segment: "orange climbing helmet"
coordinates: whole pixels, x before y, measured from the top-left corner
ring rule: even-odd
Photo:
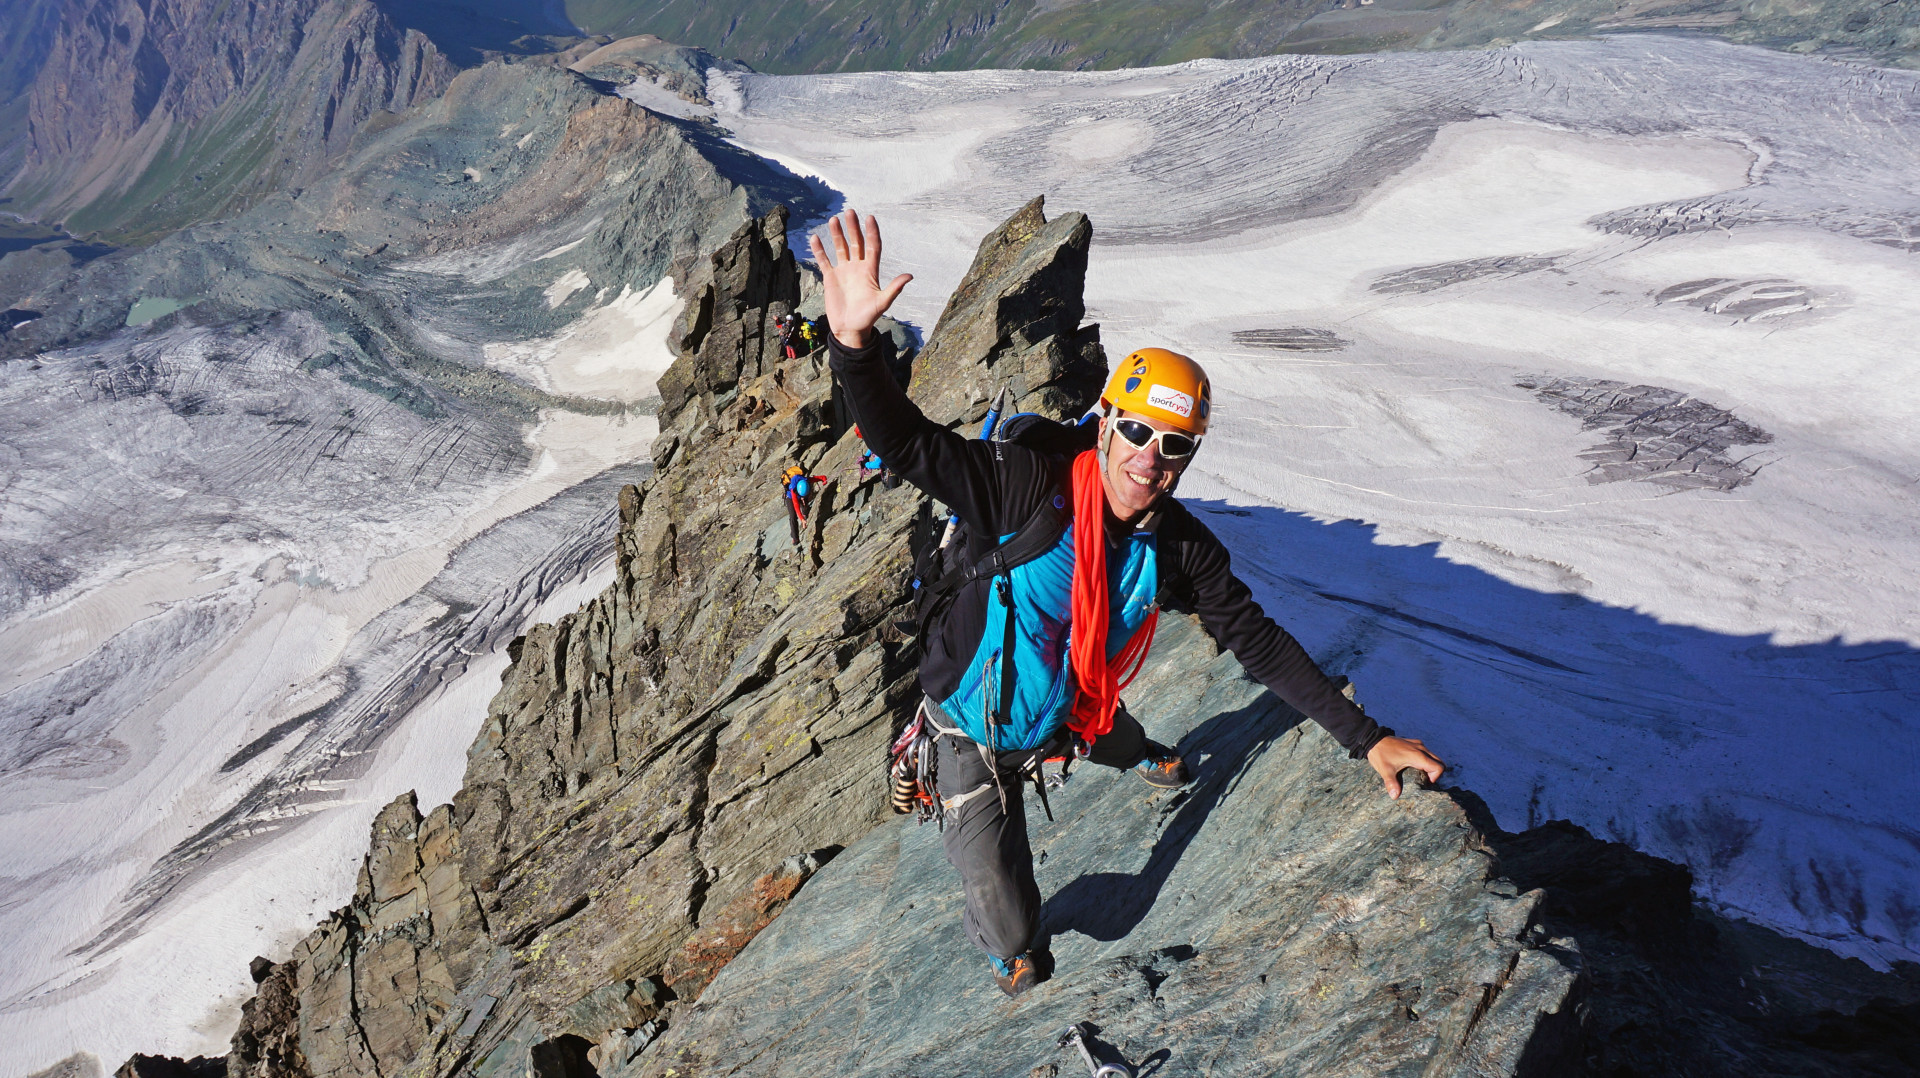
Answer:
[[[1210,409],[1210,383],[1205,371],[1190,357],[1163,348],[1143,348],[1130,353],[1115,370],[1101,396],[1101,405],[1109,411],[1121,409],[1165,422],[1196,436],[1204,435],[1208,428]]]

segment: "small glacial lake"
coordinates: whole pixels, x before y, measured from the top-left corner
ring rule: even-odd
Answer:
[[[125,318],[125,325],[131,327],[139,326],[192,305],[197,299],[180,300],[167,297],[143,297],[133,304]]]

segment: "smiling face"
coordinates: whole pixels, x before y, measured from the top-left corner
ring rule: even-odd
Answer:
[[[1158,430],[1180,430],[1176,425],[1121,409],[1111,417],[1102,419],[1100,436],[1107,448],[1106,467],[1102,474],[1109,509],[1119,520],[1131,522],[1147,511],[1162,495],[1172,490],[1191,457],[1174,460],[1161,457],[1157,451],[1157,441],[1139,450],[1122,438],[1110,433],[1110,423],[1119,418],[1137,419]]]

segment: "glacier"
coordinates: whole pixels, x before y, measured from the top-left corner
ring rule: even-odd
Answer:
[[[1359,680],[1380,719],[1432,744],[1509,829],[1560,817],[1691,867],[1704,903],[1881,967],[1920,954],[1920,826],[1901,795],[1905,760],[1920,748],[1916,405],[1920,396],[1920,75],[1692,39],[1646,35],[1452,53],[1277,57],[1092,73],[994,71],[779,77],[712,71],[708,109],[635,82],[622,93],[653,109],[722,125],[736,145],[807,179],[818,207],[853,205],[884,220],[891,266],[917,275],[894,313],[929,329],[982,234],[1034,194],[1089,215],[1097,228],[1086,296],[1112,353],[1154,344],[1194,353],[1213,373],[1220,420],[1180,491],[1225,539],[1257,597],[1331,669]],[[0,595],[1,814],[8,824],[0,892],[0,1071],[23,1071],[72,1050],[222,1051],[255,953],[278,955],[350,890],[368,819],[398,791],[446,800],[519,626],[566,612],[605,585],[614,490],[637,475],[654,426],[636,408],[670,357],[661,338],[676,308],[667,283],[592,297],[591,310],[552,337],[486,343],[475,361],[525,385],[623,402],[619,415],[546,412],[534,428],[479,410],[433,425],[359,395],[290,396],[281,375],[312,359],[324,334],[296,311],[258,322],[240,340],[186,325],[12,364],[0,393],[0,531],[30,573]],[[549,308],[585,293],[560,235],[397,266],[387,287],[465,288],[498,267],[551,265]],[[421,337],[460,331],[425,304],[407,306]],[[41,551],[47,535],[84,536],[97,548]]]
[[[1920,75],[1681,37],[1632,36],[1455,53],[1277,57],[1092,73],[1009,71],[712,77],[713,116],[741,146],[807,176],[884,223],[889,273],[915,274],[895,313],[928,328],[984,230],[1033,193],[1089,214],[1096,230],[1086,296],[1112,356],[1154,345],[1193,353],[1213,374],[1218,420],[1179,491],[1224,538],[1260,601],[1330,668],[1363,683],[1378,718],[1431,744],[1513,830],[1560,817],[1693,869],[1697,896],[1713,908],[1875,964],[1920,958],[1920,829],[1903,785],[1920,740],[1920,498],[1920,354]]]

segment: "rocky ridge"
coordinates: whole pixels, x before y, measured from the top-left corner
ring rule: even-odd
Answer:
[[[958,931],[957,894],[932,828],[887,824],[877,760],[913,693],[912,655],[895,622],[906,611],[908,536],[938,518],[913,489],[862,481],[820,357],[787,362],[773,353],[767,323],[800,301],[805,275],[786,248],[783,212],[743,226],[690,277],[675,366],[663,379],[655,474],[621,493],[617,582],[574,615],[527,633],[471,751],[464,789],[424,817],[410,796],[387,806],[376,823],[355,896],[281,962],[255,961],[258,985],[225,1063],[230,1077],[786,1073],[797,1057],[842,1073],[1075,1073],[1050,1039],[1067,1020],[1093,1021],[1097,1051],[1161,1072],[1522,1074],[1720,1072],[1683,1031],[1704,1020],[1718,1043],[1805,1074],[1898,1073],[1917,982],[1818,964],[1756,929],[1729,943],[1688,909],[1686,871],[1557,824],[1512,836],[1495,829],[1470,793],[1417,789],[1393,803],[1318,730],[1259,689],[1176,611],[1130,699],[1155,732],[1198,762],[1195,785],[1169,795],[1087,768],[1053,798],[1058,825],[1032,820],[1060,976],[1017,1005],[998,1000]],[[1046,221],[1037,199],[988,237],[909,376],[927,414],[955,426],[978,420],[991,387],[1009,381],[1024,407],[1071,413],[1097,389],[1105,361],[1079,299],[1091,226],[1077,213]],[[777,491],[787,461],[826,477],[803,524],[788,520]]]
[[[657,33],[745,60],[760,70],[782,74],[878,70],[963,70],[989,68],[1109,69],[1288,53],[1351,54],[1391,50],[1477,48],[1523,41],[1642,31],[1702,33],[1744,43],[1901,66],[1920,64],[1920,17],[1909,6],[1870,0],[1819,0],[1789,6],[1762,0],[1651,0],[1628,4],[1596,0],[1230,0],[1200,6],[1117,0],[1095,5],[1034,0],[936,0],[911,6],[865,3],[806,9],[764,0],[719,7],[692,0],[574,0],[568,12],[590,31],[621,34]]]
[[[381,813],[355,897],[279,964],[265,964],[227,1063],[231,1077],[656,1073],[688,1046],[719,1016],[754,1004],[733,985],[785,952],[777,941],[751,947],[747,964],[727,964],[769,923],[774,941],[823,928],[819,915],[779,919],[789,901],[841,909],[846,931],[897,915],[902,895],[873,888],[875,871],[926,889],[890,938],[943,955],[925,968],[946,973],[914,1000],[968,999],[983,981],[956,933],[952,889],[927,830],[888,828],[876,763],[914,692],[911,649],[896,624],[906,611],[908,538],[935,518],[923,496],[857,477],[857,442],[837,415],[822,356],[787,362],[775,354],[767,323],[800,301],[801,275],[785,245],[785,215],[777,212],[738,231],[690,282],[674,368],[663,379],[655,475],[622,493],[617,582],[574,615],[528,633],[470,753],[466,782],[453,803],[424,815],[405,797]],[[1363,839],[1390,853],[1309,889],[1329,929],[1296,935],[1304,957],[1352,945],[1351,919],[1377,903],[1398,932],[1376,943],[1398,979],[1426,984],[1429,1040],[1400,1048],[1510,1074],[1524,1053],[1553,1051],[1580,976],[1570,943],[1539,948],[1530,916],[1539,899],[1492,886],[1493,864],[1454,803],[1436,792],[1389,804],[1336,748],[1237,675],[1196,629],[1175,626],[1155,655],[1165,721],[1212,730],[1209,750],[1285,758],[1287,765],[1260,780],[1268,791],[1222,800],[1238,773],[1204,769],[1200,792],[1129,813],[1150,834],[1220,828],[1242,843],[1290,825],[1299,856],[1251,887],[1211,875],[1177,903],[1192,912],[1240,907],[1241,953],[1271,950],[1265,927],[1299,911],[1267,893]],[[1067,414],[1088,404],[1105,369],[1096,327],[1079,324],[1090,224],[1077,213],[1046,220],[1037,199],[988,237],[911,372],[912,393],[928,414],[953,425],[977,420],[992,386],[1008,381],[1023,408]],[[1167,937],[1137,951],[1149,1021],[1161,965],[1188,963],[1225,991],[1303,1006],[1278,979],[1269,987],[1149,915],[1134,938]],[[1100,876],[1067,888],[1060,914],[1102,940],[1114,935],[1113,881]],[[790,520],[777,492],[789,461],[825,478],[803,523]],[[1316,981],[1344,1001],[1385,990],[1343,970]],[[1395,950],[1425,918],[1460,930],[1417,951]],[[1025,1029],[975,1001],[961,1027]],[[1324,779],[1325,794],[1291,804],[1278,790]],[[1235,1035],[1219,1022],[1192,1025],[1198,1039]],[[1248,1058],[1287,1059],[1278,1039]],[[1356,1044],[1379,1040],[1365,1011]],[[820,988],[844,998],[850,984],[828,978]],[[1300,1019],[1314,1021],[1334,1005],[1308,1004]],[[1241,812],[1288,815],[1254,825]],[[1069,841],[1047,864],[1070,864]]]
[[[231,1074],[488,1073],[637,1031],[680,988],[691,992],[784,902],[817,861],[780,866],[794,853],[831,852],[870,828],[885,812],[870,769],[913,685],[896,621],[905,595],[907,535],[927,510],[911,491],[858,484],[854,441],[836,419],[821,357],[779,362],[768,322],[800,302],[800,273],[786,247],[783,211],[739,231],[689,283],[678,361],[663,379],[656,478],[623,494],[618,582],[576,616],[529,633],[474,748],[460,797],[423,820],[408,800],[383,812],[356,900],[265,976],[228,1059]],[[1066,367],[1101,369],[1096,335],[1079,329],[1080,309],[1051,287],[1084,271],[1088,226],[1080,217],[1045,224],[1036,207],[982,256],[1007,280],[985,280],[943,349],[987,351],[1038,400],[1052,394]],[[928,401],[960,421],[985,409],[978,355],[935,384]],[[777,493],[789,460],[828,477],[796,539]]]

